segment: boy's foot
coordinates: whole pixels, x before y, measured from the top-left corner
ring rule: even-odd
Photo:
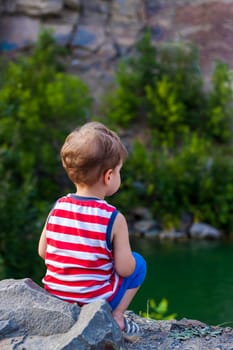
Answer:
[[[129,336],[133,336],[141,334],[140,333],[140,328],[138,324],[131,320],[126,318],[124,318],[124,324],[125,326],[123,331],[125,334],[125,335]]]

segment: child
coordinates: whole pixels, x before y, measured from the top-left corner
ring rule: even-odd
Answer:
[[[106,202],[104,198],[112,195],[119,189],[121,181],[120,172],[123,162],[127,157],[127,151],[117,134],[99,122],[89,122],[69,134],[61,150],[62,163],[69,177],[76,187],[76,193],[67,195],[59,199],[51,210],[40,238],[38,253],[44,259],[47,269],[46,274],[43,280],[44,288],[50,293],[68,302],[76,302],[80,305],[102,299],[106,300],[111,305],[113,318],[125,333],[137,333],[139,329],[138,325],[124,317],[124,313],[144,280],[146,272],[146,264],[141,255],[132,252],[130,247],[128,230],[125,218],[116,208]]]

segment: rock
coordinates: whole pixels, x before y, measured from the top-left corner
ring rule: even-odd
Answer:
[[[63,0],[32,0],[34,1],[28,0],[15,0],[15,12],[22,12],[29,15],[34,15],[38,16],[45,15],[50,15],[59,14],[61,11],[63,7]]]
[[[23,13],[30,16],[31,15],[37,15],[35,16],[44,15],[52,15],[60,13],[63,7],[63,0],[32,0],[34,1],[28,0],[12,0],[8,1],[1,1],[0,5],[1,11],[2,12],[14,14],[12,13]],[[76,2],[73,0],[72,3]]]
[[[191,226],[189,231],[190,233],[191,238],[204,239],[220,239],[221,237],[222,236],[220,231],[213,227],[205,223],[196,223]]]
[[[85,1],[87,0],[82,0],[82,7],[84,11],[85,15],[86,14],[90,13],[88,12],[103,13],[110,15],[109,14],[110,11],[112,6],[111,1],[97,0],[91,0]]]
[[[81,5],[80,2],[80,0],[64,0],[64,5],[72,9],[74,9],[79,10]]]
[[[76,46],[83,48],[87,49],[86,50],[95,52],[97,50],[104,44],[105,38],[105,34],[103,26],[95,25],[90,25],[92,24],[88,25],[82,25],[78,26],[77,30],[74,34],[73,39],[71,45],[75,47]]]
[[[151,220],[148,219],[144,220],[136,221],[134,225],[133,226],[133,231],[137,234],[148,237],[156,236],[159,234],[160,230],[158,227],[157,223],[155,220]]]
[[[192,213],[184,212],[182,212],[180,220],[180,226],[179,230],[184,233],[188,235],[186,236],[189,236],[189,232],[190,228],[193,223],[194,217]]]
[[[5,337],[8,336],[14,332],[16,332],[17,331],[19,327],[15,321],[13,320],[2,320],[4,321],[0,321],[0,340]]]
[[[188,230],[184,230],[184,229],[180,230],[170,229],[172,230],[164,231],[160,232],[159,237],[159,238],[164,239],[166,239],[177,240],[190,238],[195,239],[220,239],[222,236],[221,232],[215,228],[205,223],[195,223],[191,225]]]
[[[116,323],[115,323],[112,318],[110,305],[103,301],[101,302],[96,302],[82,307],[81,312],[79,316],[78,321],[66,335],[66,337],[63,337],[63,341],[64,342],[60,343],[61,349],[72,350],[76,345],[75,349],[84,350],[93,349],[105,349],[105,346],[108,345],[109,349],[113,348],[119,349],[123,344],[122,333]]]
[[[202,322],[188,319],[164,321],[157,321],[149,319],[141,318],[139,316],[132,313],[132,319],[140,325],[142,332],[141,336],[134,339],[131,339],[126,342],[126,346],[127,350],[206,350],[212,350],[216,347],[217,349],[221,345],[222,349],[227,350],[232,350],[233,333],[233,329],[228,330],[226,328],[215,326],[210,326]]]
[[[6,280],[0,281],[0,321],[9,322],[5,326],[5,332],[2,328],[1,336],[3,336],[4,332],[9,333],[10,328],[13,331],[15,336],[24,334],[46,336],[53,334],[67,332],[74,324],[77,320],[81,309],[76,305],[65,302],[52,296],[32,281],[29,279],[18,280],[8,279]]]
[[[147,208],[142,207],[139,207],[132,209],[130,216],[129,223],[129,229],[130,233],[137,235],[139,235],[145,237],[154,237],[158,236],[161,230],[161,228],[156,220],[153,219],[151,213]]]
[[[8,1],[0,0],[0,8],[1,12],[12,13],[14,13],[16,8],[16,2],[15,0],[11,1]]]
[[[47,17],[41,20],[41,27],[52,31],[53,35],[57,42],[61,45],[71,45],[71,41],[73,40],[73,34],[76,30],[77,24],[79,21],[79,12],[71,10],[72,9],[67,9],[63,10],[59,17]]]
[[[187,234],[185,232],[174,230],[176,229],[172,229],[167,231],[162,231],[159,236],[160,240],[161,239],[167,240],[165,239],[174,240],[180,240],[187,239]]]
[[[151,220],[152,218],[152,216],[150,212],[147,208],[142,207],[138,207],[131,210],[132,214],[133,215],[135,220],[140,220],[142,219],[147,220]]]
[[[102,350],[106,349],[113,350],[121,349],[123,342],[122,334],[119,328],[112,319],[110,306],[102,300],[101,302],[95,302],[82,307],[78,320],[70,330],[66,333],[55,336],[41,338],[35,337],[29,337],[24,341],[23,345],[25,349],[36,350],[40,349],[47,350],[98,350]]]
[[[24,15],[20,15],[14,16],[5,15],[1,16],[0,27],[0,50],[5,51],[9,51],[21,49],[31,45],[36,42],[40,29],[40,20],[36,18],[31,18]],[[24,30],[20,30],[17,28],[24,28]]]
[[[115,83],[114,78],[115,67],[121,58],[128,57],[129,53],[133,50],[145,27],[150,28],[154,45],[160,45],[164,42],[174,42],[193,43],[200,51],[200,65],[207,87],[210,83],[215,61],[219,59],[229,64],[229,69],[233,67],[232,33],[233,29],[231,18],[233,13],[233,0],[196,0],[195,2],[184,0],[116,0],[112,1],[100,0],[17,0],[0,0],[0,11],[1,15],[0,28],[0,51],[11,51],[23,49],[37,40],[39,31],[43,26],[52,28],[58,42],[71,48],[71,63],[67,70],[71,70],[72,74],[80,75],[88,84],[95,100],[97,110],[100,97]],[[92,56],[87,60],[85,55]],[[104,80],[98,76],[105,76]],[[73,62],[81,63],[74,65]]]
[[[140,13],[142,1],[138,0],[130,0],[122,1],[115,0],[117,1],[113,1],[113,5],[111,17],[110,29],[111,35],[115,43],[115,44],[119,45],[124,55],[128,52],[123,49],[133,47],[137,39],[138,35],[144,26],[145,24]]]
[[[104,301],[93,302],[81,308],[75,304],[68,303],[52,296],[30,279],[26,278],[21,280],[8,279],[0,282],[0,350],[36,350],[40,349],[47,350],[99,350],[110,349],[118,350],[122,349],[123,343],[122,333],[114,320],[113,320],[109,304]]]

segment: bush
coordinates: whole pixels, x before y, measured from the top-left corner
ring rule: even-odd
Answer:
[[[144,206],[149,208],[154,217],[166,228],[175,227],[179,225],[180,219],[183,212],[192,213],[194,220],[204,221],[217,227],[227,233],[231,232],[233,228],[233,222],[231,213],[233,209],[233,160],[227,149],[221,150],[194,134],[186,140],[184,147],[175,150],[171,153],[168,148],[161,149],[150,152],[140,143],[135,143],[132,153],[129,159],[125,164],[122,171],[123,176],[122,190],[113,199],[120,209],[129,214],[131,209],[138,206]]]
[[[122,179],[121,190],[114,195],[111,199],[117,207],[125,213],[129,213],[132,208],[143,205],[147,205],[148,199],[148,190],[147,190],[150,179],[149,173],[151,168],[153,167],[149,159],[149,155],[145,148],[139,141],[135,141],[129,158],[124,165],[122,171]],[[147,174],[147,176],[144,175]]]
[[[145,87],[148,85],[152,85],[156,74],[160,72],[159,67],[159,63],[156,59],[157,55],[157,51],[151,44],[150,33],[146,32],[144,38],[137,43],[135,56],[134,55],[123,61],[121,61],[117,68],[116,75],[116,80],[117,86],[115,90],[107,96],[105,103],[105,112],[107,116],[107,122],[120,126],[127,127],[130,123],[139,121],[146,117],[147,117],[147,102],[145,97],[146,95]]]
[[[7,180],[7,177],[3,177],[4,173],[0,171],[1,176],[0,211],[0,220],[1,224],[0,237],[0,249],[1,263],[0,278],[23,278],[27,276],[39,281],[41,272],[43,267],[42,261],[37,254],[37,249],[40,227],[38,227],[41,223],[39,220],[39,211],[34,203],[35,201],[34,184],[30,176],[22,182],[21,186],[17,188],[13,182]]]
[[[230,125],[232,121],[232,100],[231,75],[228,65],[217,61],[214,72],[212,86],[207,92],[204,88],[204,84],[199,65],[198,51],[192,47],[175,44],[168,44],[156,49],[152,46],[150,33],[147,32],[139,42],[136,48],[136,53],[120,64],[116,74],[116,89],[112,92],[107,100],[106,107],[107,120],[118,125],[125,127],[139,122],[151,127],[158,142],[172,147],[182,143],[190,132],[194,132],[201,137],[208,138],[214,142],[227,143],[230,139]]]
[[[229,69],[228,65],[222,62],[218,61],[215,68],[212,79],[212,89],[208,96],[208,113],[209,117],[206,124],[205,129],[205,134],[208,135],[210,134],[214,140],[220,143],[229,143],[232,137],[232,117],[233,113],[232,94],[232,73]]]
[[[181,212],[190,212],[196,219],[206,221],[225,231],[233,231],[233,226],[230,211],[232,207],[232,156],[229,151],[231,144],[233,115],[232,110],[232,76],[228,66],[220,62],[216,62],[212,78],[212,84],[207,91],[205,87],[199,66],[198,54],[195,48],[168,44],[155,49],[151,42],[150,32],[146,32],[144,36],[138,43],[135,54],[123,62],[116,74],[117,87],[111,94],[110,101],[106,109],[106,121],[116,126],[134,130],[135,133],[140,133],[140,139],[144,139],[143,143],[138,142],[134,143],[129,159],[123,169],[123,178],[122,193],[115,195],[114,202],[127,212],[134,206],[143,205],[149,208],[155,217],[166,226],[178,224]]]
[[[87,120],[90,107],[91,100],[87,86],[77,77],[71,76],[64,73],[62,63],[64,52],[61,53],[59,48],[47,32],[42,32],[37,45],[30,55],[11,62],[6,66],[0,85],[0,158],[1,210],[1,238],[0,255],[5,265],[5,271],[8,276],[37,274],[36,270],[32,273],[32,267],[37,265],[31,263],[30,256],[36,254],[35,246],[38,242],[38,235],[42,228],[42,216],[45,221],[45,213],[55,200],[70,184],[65,176],[59,160],[60,147],[69,131]]]
[[[54,59],[56,45],[49,40],[47,33],[42,33],[39,42],[31,56],[22,58],[16,62],[11,62],[6,70],[4,83],[0,91],[1,102],[0,107],[0,122],[1,126],[0,137],[0,143],[2,151],[10,153],[12,158],[11,168],[14,169],[15,181],[21,182],[25,174],[30,169],[37,178],[37,185],[42,197],[46,194],[46,198],[50,200],[55,190],[58,191],[59,187],[54,185],[59,183],[59,173],[57,173],[58,165],[58,155],[60,146],[69,130],[86,120],[89,106],[91,102],[87,86],[79,79],[62,73],[59,65],[57,64],[58,58]],[[48,179],[50,186],[47,185],[44,179]]]

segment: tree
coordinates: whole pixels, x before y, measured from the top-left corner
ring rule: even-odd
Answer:
[[[52,38],[48,32],[42,32],[32,53],[6,65],[0,85],[0,165],[1,205],[0,219],[1,223],[0,236],[1,243],[0,248],[0,255],[5,266],[6,276],[30,274],[36,275],[36,271],[32,271],[33,265],[29,255],[36,256],[37,252],[36,246],[38,239],[38,233],[42,228],[42,215],[45,221],[45,213],[59,194],[68,186],[62,171],[59,158],[60,147],[69,130],[86,121],[91,104],[91,100],[87,86],[78,77],[70,76],[63,71],[61,49]]]

